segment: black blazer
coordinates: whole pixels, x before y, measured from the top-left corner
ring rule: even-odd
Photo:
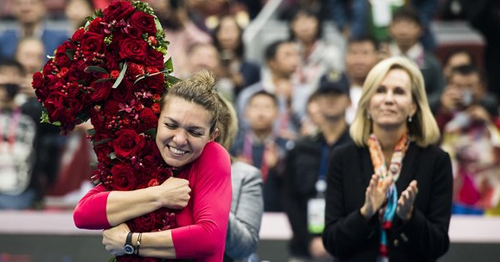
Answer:
[[[451,214],[453,182],[450,156],[435,145],[424,148],[418,146],[412,142],[403,160],[403,167],[399,178],[396,184],[398,196],[404,191],[412,180],[417,180],[418,192],[414,206],[414,212],[411,219],[404,224],[396,215],[391,232],[388,235],[388,250],[390,262],[420,261],[434,261],[445,253],[449,247],[448,231]],[[375,262],[378,255],[380,236],[378,215],[374,216],[370,221],[366,221],[359,211],[365,201],[365,192],[371,177],[374,172],[368,148],[349,143],[335,149],[332,153],[327,174],[326,213],[325,229],[323,235],[323,239],[326,249],[334,256],[336,261],[346,261]]]

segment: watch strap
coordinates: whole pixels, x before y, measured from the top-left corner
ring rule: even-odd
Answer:
[[[132,238],[133,232],[129,232],[127,235],[125,245],[132,245]]]

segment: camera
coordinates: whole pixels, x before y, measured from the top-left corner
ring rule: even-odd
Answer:
[[[463,91],[462,96],[461,102],[463,106],[468,106],[472,104],[473,100],[473,95],[471,90],[469,89],[467,89]]]
[[[20,88],[19,84],[11,83],[5,83],[0,85],[1,88],[5,88],[6,91],[8,96],[10,99],[14,99],[18,93],[20,89]]]

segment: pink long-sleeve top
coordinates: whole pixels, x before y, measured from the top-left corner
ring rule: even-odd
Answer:
[[[226,233],[230,209],[232,193],[230,172],[231,168],[229,156],[223,147],[216,143],[210,141],[205,147],[199,159],[184,167],[177,177],[187,179],[191,188],[191,198],[187,206],[176,215],[177,228],[171,230],[174,245],[177,258],[192,258],[199,262],[219,262],[223,260]],[[102,185],[98,185],[87,193],[79,202],[74,211],[74,222],[77,227],[88,229],[102,229],[110,227],[106,212],[106,205],[109,194]]]

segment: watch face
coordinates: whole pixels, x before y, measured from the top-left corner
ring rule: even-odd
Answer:
[[[131,245],[127,245],[129,244],[125,245],[124,246],[124,252],[127,254],[133,254],[134,252],[135,251],[133,246]]]

